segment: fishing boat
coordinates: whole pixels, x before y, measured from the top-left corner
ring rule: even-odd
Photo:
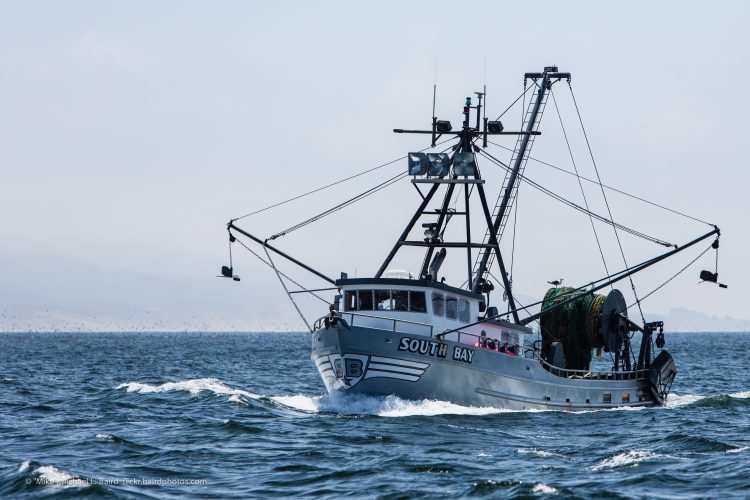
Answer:
[[[423,130],[393,129],[397,134],[420,134],[430,140],[428,148],[405,155],[405,172],[296,225],[263,239],[240,227],[242,216],[229,221],[230,265],[222,267],[221,276],[239,281],[232,264],[232,244],[239,242],[272,269],[310,332],[313,359],[328,392],[377,396],[393,395],[410,400],[442,400],[462,405],[516,409],[582,410],[664,405],[677,371],[674,359],[665,348],[664,324],[660,321],[633,320],[628,310],[641,304],[632,277],[692,247],[718,252],[720,229],[711,223],[708,231],[681,245],[665,241],[614,221],[608,202],[606,216],[570,201],[526,177],[525,170],[553,86],[568,84],[575,103],[570,74],[550,65],[541,72],[526,73],[521,97],[524,114],[519,131],[506,130],[500,119],[489,120],[486,115],[486,88],[462,102],[462,125],[454,129],[450,121],[437,119],[433,107],[432,126]],[[587,215],[596,234],[595,224],[613,229],[621,251],[620,234],[629,234],[665,248],[653,257],[578,286],[564,287],[561,280],[552,281],[546,295],[535,303],[521,304],[514,293],[514,283],[521,279],[509,276],[500,245],[522,182]],[[276,240],[402,178],[411,182],[418,193],[415,210],[376,272],[370,277],[351,277],[343,272],[335,280],[277,246]],[[495,205],[489,203],[478,162],[483,161],[506,170]],[[280,270],[273,258],[282,258],[327,283],[325,288],[308,288]],[[424,249],[418,272],[390,268],[395,255],[407,246]],[[324,301],[326,314],[309,323],[295,299],[298,293],[312,294]],[[466,280],[462,283],[448,283],[440,272],[448,254],[465,260]],[[516,138],[510,161],[504,163],[488,147],[504,135]],[[449,242],[445,237],[447,225],[460,220],[464,237]],[[612,364],[605,369],[592,367],[593,352],[607,353]],[[631,284],[636,303],[627,305],[624,294],[613,285],[623,282]],[[718,269],[699,273],[702,281],[718,284]],[[595,181],[606,201],[606,194],[597,169]],[[472,210],[482,224],[473,228]],[[259,245],[257,252],[250,249],[251,242]]]

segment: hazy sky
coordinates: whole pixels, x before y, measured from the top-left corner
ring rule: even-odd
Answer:
[[[750,318],[744,284],[750,277],[746,262],[750,248],[747,155],[749,9],[746,2],[486,2],[210,2],[7,2],[0,4],[0,330],[51,329],[301,329],[301,325],[272,272],[239,247],[233,260],[241,283],[215,278],[228,259],[225,224],[228,219],[428,146],[425,138],[393,135],[393,127],[428,127],[437,60],[438,115],[459,125],[462,99],[487,84],[490,115],[499,114],[522,90],[522,74],[553,64],[573,74],[573,86],[604,183],[719,224],[723,231],[719,272],[728,290],[697,284],[699,269],[714,269],[713,252],[643,304],[646,312],[663,313],[678,306],[719,316]],[[278,245],[329,274],[373,275],[420,200],[407,180],[323,221],[276,241]],[[603,269],[588,219],[523,185],[520,191],[514,271],[516,293],[539,298],[555,277],[574,285],[600,276]],[[404,161],[339,187],[242,221],[243,227],[264,237],[337,203],[407,168]],[[612,193],[609,200],[616,220],[671,242],[684,243],[708,228]],[[566,169],[572,168],[554,108],[548,106],[532,155]],[[594,176],[564,81],[554,89],[581,175]],[[582,204],[576,179],[531,161],[526,175]],[[693,250],[635,281],[642,296],[695,257],[698,252]],[[621,238],[631,264],[664,250],[626,235]],[[623,267],[610,227],[598,226],[611,271]],[[444,269],[450,283],[463,281],[464,253],[452,252]],[[492,202],[499,191],[503,173],[486,162],[480,164]],[[418,272],[420,255],[406,253],[394,266]],[[598,187],[585,185],[593,210],[605,213]],[[507,128],[518,128],[521,110],[515,107],[504,119]],[[308,286],[325,286],[309,276],[284,266]],[[323,315],[325,308],[307,302],[307,312]]]

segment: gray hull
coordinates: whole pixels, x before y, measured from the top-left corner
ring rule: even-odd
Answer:
[[[579,410],[627,407],[652,406],[656,404],[647,377],[620,380],[573,378],[558,376],[545,369],[538,359],[507,354],[449,341],[441,341],[425,336],[354,326],[339,326],[319,329],[312,334],[312,357],[329,392],[355,393],[377,396],[393,395],[410,400],[430,399],[447,401],[462,405],[511,409]]]

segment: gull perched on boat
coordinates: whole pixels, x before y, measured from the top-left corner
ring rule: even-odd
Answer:
[[[546,282],[556,287],[557,287],[561,285],[563,281],[563,278],[559,278],[558,280],[550,281]]]

